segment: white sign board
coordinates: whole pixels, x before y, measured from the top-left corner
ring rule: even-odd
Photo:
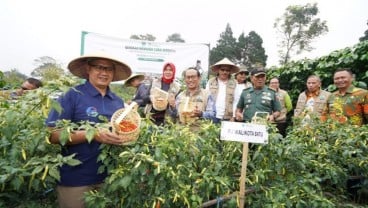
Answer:
[[[242,142],[257,143],[261,143],[263,144],[268,143],[268,133],[265,125],[249,123],[240,122],[236,122],[222,121],[221,126],[221,131],[220,138],[221,140],[234,141]]]
[[[176,77],[181,77],[184,70],[190,67],[195,67],[198,59],[201,63],[202,70],[207,71],[208,69],[209,53],[209,46],[205,44],[172,43],[147,41],[142,40],[124,39],[116,38],[89,32],[82,32],[81,55],[94,54],[92,53],[104,52],[113,55],[130,66],[134,73],[162,74],[163,67],[165,63],[170,62],[176,66]]]

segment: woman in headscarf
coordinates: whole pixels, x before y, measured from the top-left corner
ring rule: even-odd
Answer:
[[[150,117],[156,125],[160,125],[164,124],[167,112],[168,106],[168,100],[174,98],[179,93],[180,89],[180,85],[174,81],[175,79],[175,75],[176,69],[174,63],[166,63],[163,68],[162,77],[159,79],[154,79],[152,82],[150,92],[150,98],[151,104],[147,105],[145,111],[147,116],[151,116]]]

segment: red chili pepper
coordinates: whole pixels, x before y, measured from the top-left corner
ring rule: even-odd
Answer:
[[[124,121],[121,121],[119,125],[120,129],[120,131],[125,132],[130,132],[136,129],[137,127],[137,125],[133,123],[132,122],[127,120],[122,120]]]

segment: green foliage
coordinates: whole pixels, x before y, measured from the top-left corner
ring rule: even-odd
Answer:
[[[0,88],[3,88],[4,87],[6,83],[4,79],[4,75],[2,71],[0,71]]]
[[[110,86],[112,91],[115,93],[125,101],[123,102],[131,101],[133,98],[135,94],[136,88],[132,87],[126,87],[125,85],[117,84],[111,84]]]
[[[73,156],[67,157],[61,157],[59,146],[50,144],[48,140],[49,132],[44,122],[50,108],[55,105],[55,101],[49,97],[56,89],[45,87],[26,93],[17,100],[6,100],[0,97],[0,198],[0,207],[55,207],[55,195],[53,191],[57,181],[60,179],[58,168],[65,163],[72,164],[77,164]]]
[[[349,126],[329,121],[325,123],[321,123],[318,118],[307,126],[295,128],[289,133],[287,137],[281,140],[271,140],[269,145],[263,146],[259,146],[251,156],[250,171],[252,175],[249,176],[250,183],[260,190],[259,194],[251,195],[249,204],[256,207],[260,206],[267,207],[276,204],[287,207],[333,207],[340,206],[345,207],[351,203],[346,190],[346,182],[349,177],[354,176],[360,176],[367,177],[367,171],[366,156],[368,126],[359,127],[355,126]]]
[[[4,87],[8,89],[11,89],[19,87],[27,77],[27,76],[21,73],[16,69],[12,69],[12,70],[4,72],[4,78],[3,80],[5,83]]]
[[[333,81],[333,74],[336,69],[341,67],[345,68],[346,67],[350,68],[355,75],[356,80],[356,84],[359,84],[364,87],[364,83],[368,83],[368,77],[366,72],[368,71],[368,41],[363,41],[352,47],[348,47],[341,50],[334,51],[328,55],[315,59],[304,59],[297,61],[292,61],[278,68],[272,68],[267,71],[267,77],[279,77],[280,83],[280,87],[287,90],[291,98],[294,102],[294,106],[300,92],[302,92],[306,87],[306,81],[308,76],[313,74],[320,76],[322,83],[322,88],[327,89],[334,90]]]
[[[194,134],[188,127],[173,124],[163,127],[154,126],[151,122],[145,121],[142,126],[139,141],[133,145],[120,147],[105,146],[100,157],[110,174],[104,186],[98,196],[97,201],[102,201],[101,205],[96,204],[95,194],[91,193],[87,196],[89,207],[152,207],[159,203],[164,207],[198,207],[205,201],[230,193],[237,189],[238,178],[234,175],[239,171],[241,154],[240,149],[241,145],[237,143],[220,142],[218,139],[219,127],[207,122],[203,122],[199,131]]]
[[[217,43],[216,47],[212,48],[210,52],[210,64],[213,64],[219,61],[225,57],[229,58],[229,59],[234,61],[236,56],[236,40],[233,36],[233,33],[229,23],[227,24],[224,32],[220,34],[220,38],[217,42]]]
[[[37,77],[41,77],[43,81],[47,81],[56,80],[62,77],[65,73],[63,69],[61,68],[61,64],[58,64],[55,59],[52,58],[47,56],[43,56],[38,59],[34,60],[37,64],[38,65],[31,73],[31,75]]]
[[[359,41],[363,42],[361,41],[367,41],[368,39],[368,29],[364,32],[364,36],[361,37],[360,36]],[[368,26],[368,22],[367,20],[367,24]]]
[[[280,63],[285,64],[289,62],[291,56],[291,52],[296,48],[296,53],[298,54],[304,51],[308,51],[312,50],[311,44],[312,40],[327,32],[328,28],[326,24],[326,21],[322,21],[315,16],[318,14],[318,8],[316,2],[312,5],[309,3],[303,6],[299,5],[288,6],[285,12],[281,18],[277,18],[274,24],[274,26],[278,31],[281,35],[282,39],[280,45],[283,49],[280,50]]]
[[[166,40],[166,42],[174,42],[185,43],[185,41],[181,36],[179,33],[173,33],[171,36],[170,34]]]
[[[266,66],[267,56],[265,53],[265,50],[262,45],[263,44],[263,40],[262,39],[255,31],[251,31],[248,35],[244,40],[244,60],[243,64],[249,68],[257,64],[261,64],[262,66]],[[240,39],[239,42],[240,44]]]
[[[227,24],[225,31],[221,34],[216,46],[210,50],[210,64],[213,64],[225,57],[229,58],[232,61],[236,64],[242,64],[248,67],[246,68],[251,68],[255,65],[260,64],[264,67],[266,65],[267,55],[265,54],[265,50],[262,45],[263,41],[261,37],[254,31],[252,31],[245,37],[243,32],[237,39],[233,37],[233,33],[231,28],[229,24]]]

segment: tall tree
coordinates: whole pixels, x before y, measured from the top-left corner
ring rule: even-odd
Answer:
[[[238,38],[238,40],[236,46],[236,59],[237,63],[239,63],[244,64],[244,63],[247,58],[246,56],[245,58],[245,40],[246,40],[244,32],[242,32]]]
[[[325,21],[320,20],[322,19],[316,17],[319,11],[316,3],[312,4],[309,3],[303,6],[298,5],[288,6],[285,12],[281,18],[277,18],[274,24],[274,26],[282,36],[282,39],[280,44],[281,50],[279,51],[280,55],[280,63],[284,64],[290,61],[292,50],[295,49],[296,54],[299,54],[304,51],[310,51],[313,49],[311,45],[312,40],[325,33],[329,30]]]
[[[154,41],[156,40],[156,37],[150,34],[144,34],[146,35],[139,34],[141,35],[131,35],[130,38],[131,39],[141,40]]]
[[[178,42],[185,43],[185,41],[181,36],[179,33],[173,33],[171,36],[170,34],[166,40],[166,42]]]
[[[266,52],[262,45],[263,41],[260,35],[259,35],[254,31],[250,31],[246,37],[244,37],[244,33],[241,34],[238,39],[238,45],[243,46],[242,49],[242,61],[241,59],[242,64],[243,64],[249,68],[253,66],[258,65],[266,66],[267,58]]]
[[[368,29],[364,32],[364,36],[360,37],[359,40],[360,42],[368,40]],[[367,20],[367,24],[368,26],[368,22]]]
[[[4,79],[4,75],[2,71],[0,71],[0,89],[4,87],[6,83],[6,81]]]
[[[213,64],[225,57],[226,57],[233,61],[236,61],[236,55],[237,45],[236,38],[233,37],[233,33],[229,23],[226,26],[226,27],[225,31],[220,34],[220,38],[217,42],[217,43],[216,47],[212,48],[210,52],[210,64]]]
[[[46,81],[58,79],[62,76],[66,74],[65,73],[60,64],[57,63],[56,60],[51,57],[47,56],[44,56],[34,60],[37,66],[31,73],[31,75],[37,77],[41,77],[43,81]]]

